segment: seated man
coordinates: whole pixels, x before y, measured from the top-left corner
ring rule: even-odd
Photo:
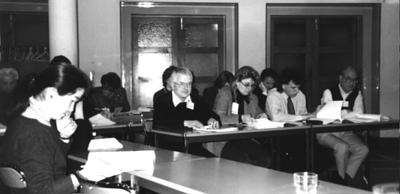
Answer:
[[[339,176],[350,186],[360,186],[364,183],[359,179],[358,181],[354,180],[356,174],[361,164],[366,157],[369,151],[368,148],[357,135],[350,131],[345,132],[325,133],[317,134],[318,143],[333,149]],[[323,96],[321,100],[322,105],[330,101],[337,100],[344,100],[342,111],[342,115],[350,113],[363,113],[363,101],[361,93],[356,86],[358,77],[356,70],[350,66],[344,68],[339,76],[339,84],[323,91]]]
[[[168,92],[158,97],[154,105],[154,109],[153,120],[155,128],[160,127],[166,127],[179,130],[185,128],[183,127],[194,128],[202,127],[205,125],[209,125],[213,128],[219,128],[219,117],[202,102],[199,96],[191,94],[192,87],[191,87],[193,78],[190,70],[183,67],[177,67],[171,75],[172,92]],[[191,145],[189,152],[196,154],[208,156],[206,150],[202,148],[201,144],[196,145]],[[165,144],[163,146],[170,149],[180,150],[181,145],[174,145],[174,142],[170,142],[168,139],[164,138],[164,142],[160,139],[160,144]]]
[[[270,109],[273,122],[274,121],[281,121],[279,122],[294,121],[304,119],[308,117],[307,113],[306,104],[306,99],[304,95],[299,88],[300,87],[301,79],[296,74],[296,73],[290,70],[285,70],[282,74],[282,79],[281,86],[278,90],[280,91],[273,91],[268,95],[267,99],[267,103]]]
[[[130,106],[127,99],[127,95],[125,90],[122,86],[120,77],[114,72],[111,72],[106,74],[101,77],[101,87],[97,87],[92,89],[89,94],[90,98],[87,102],[90,102],[93,107],[97,109],[102,109],[106,108],[113,113],[117,107],[120,111],[125,112],[130,110]]]

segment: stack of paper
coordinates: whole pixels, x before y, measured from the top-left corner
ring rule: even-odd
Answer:
[[[97,114],[89,118],[90,123],[94,126],[104,126],[113,125],[116,123],[107,118],[103,116],[103,115],[99,113],[100,114]]]
[[[236,127],[229,127],[219,128],[215,129],[210,127],[211,126],[204,126],[200,128],[194,128],[194,130],[201,132],[223,132],[236,131],[239,129]]]
[[[110,152],[90,152],[86,163],[83,168],[79,173],[85,178],[92,181],[99,181],[105,178],[113,176],[120,174],[124,172],[128,172],[139,171],[152,175],[154,170],[155,155],[154,150],[148,150],[144,151],[132,151]]]
[[[105,150],[115,150],[123,148],[123,146],[117,139],[113,138],[102,138],[100,139],[92,139],[90,142],[88,147],[88,151]]]
[[[308,120],[319,120],[323,122],[323,124],[331,123],[337,121],[342,121],[341,115],[341,111],[343,103],[343,101],[331,101],[327,103],[317,112],[316,117]]]
[[[271,121],[266,118],[258,118],[260,119],[256,119],[254,123],[248,124],[248,126],[258,129],[267,128],[275,128],[284,127],[284,122],[277,122]]]
[[[343,119],[346,119],[351,121],[355,123],[370,122],[377,122],[381,120],[381,115],[377,114],[365,114],[355,113],[351,113],[343,116]]]

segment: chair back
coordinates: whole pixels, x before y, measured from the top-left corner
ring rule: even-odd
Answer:
[[[26,188],[27,184],[26,182],[24,173],[16,167],[15,167],[8,165],[0,165],[0,179],[4,185],[10,188],[20,189],[21,188]]]

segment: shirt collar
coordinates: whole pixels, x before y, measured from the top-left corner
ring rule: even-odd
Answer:
[[[353,91],[351,91],[347,93],[343,90],[340,84],[338,84],[341,95],[344,99],[346,97]]]
[[[181,101],[181,100],[172,90],[172,99],[174,107],[175,107],[179,104],[183,102],[189,103],[187,102],[192,102],[190,95],[183,101]]]

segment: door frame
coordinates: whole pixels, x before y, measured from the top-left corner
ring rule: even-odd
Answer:
[[[305,15],[303,16],[314,15],[316,16],[321,15],[354,15],[362,17],[362,34],[363,34],[361,43],[362,45],[361,59],[362,73],[361,71],[362,83],[361,88],[364,98],[364,104],[365,112],[370,113],[379,113],[379,93],[380,77],[379,73],[380,67],[380,46],[379,42],[380,38],[380,14],[381,4],[377,3],[367,3],[357,4],[353,3],[343,4],[344,3],[336,4],[332,3],[326,4],[316,4],[312,3],[308,4],[293,4],[271,3],[267,3],[266,6],[266,67],[271,67],[271,29],[271,16],[275,15],[279,15],[283,16],[288,15]]]

